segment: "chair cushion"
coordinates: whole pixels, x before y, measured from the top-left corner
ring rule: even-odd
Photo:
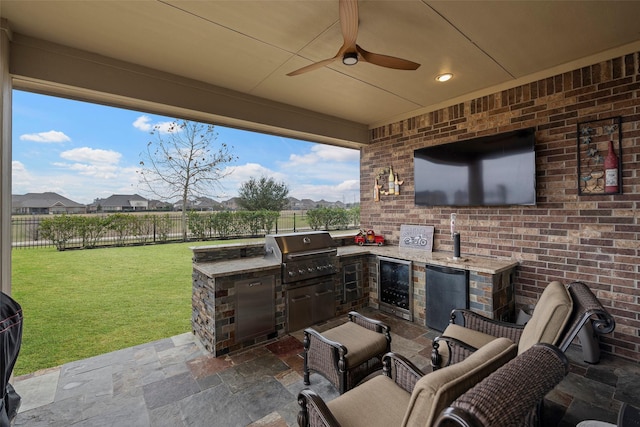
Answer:
[[[496,337],[455,324],[449,324],[441,336],[454,338],[463,342],[475,348],[479,348],[496,339]]]
[[[553,281],[547,285],[534,309],[532,316],[525,326],[518,344],[518,354],[521,354],[535,344],[541,342],[557,345],[565,327],[570,318],[573,307],[573,302],[567,289],[564,285],[557,281]]]
[[[380,354],[385,353],[387,349],[387,340],[384,334],[376,332],[360,326],[353,322],[347,322],[339,326],[333,328],[322,333],[325,338],[339,343],[346,347],[348,351],[345,357],[347,364],[347,369],[360,365],[374,356]]]
[[[496,337],[471,329],[455,324],[449,324],[443,333],[441,337],[450,337],[461,341],[477,349],[496,339]],[[438,350],[441,358],[441,366],[446,366],[450,358],[449,349],[445,343],[441,343]]]
[[[408,406],[402,425],[411,427],[418,426],[431,426],[439,414],[456,399],[465,392],[517,355],[517,345],[507,338],[496,338],[483,346],[461,362],[437,370],[422,377],[416,384],[411,395],[411,400]]]
[[[342,427],[355,427],[359,426],[366,427],[379,426],[383,427],[400,426],[406,411],[411,395],[400,387],[391,379],[384,375],[378,375],[326,404]]]

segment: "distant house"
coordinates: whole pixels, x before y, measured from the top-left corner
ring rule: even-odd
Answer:
[[[240,206],[238,202],[239,201],[239,197],[234,197],[230,199],[222,202],[221,203],[224,208],[224,209],[231,210],[238,210]]]
[[[219,202],[207,197],[196,197],[195,199],[188,202],[187,206],[187,210],[202,211],[213,211],[224,210],[223,205]],[[182,201],[176,201],[173,205],[174,210],[178,211],[182,210]]]
[[[88,206],[89,212],[126,212],[148,210],[149,206],[149,200],[139,195],[136,194],[132,195],[113,195],[105,199],[95,199],[93,203]]]
[[[173,204],[168,202],[164,202],[159,200],[149,200],[148,207],[149,210],[160,211],[169,211],[173,210]]]
[[[24,195],[12,195],[12,214],[65,214],[86,213],[86,206],[82,204],[73,201],[56,193],[49,192],[43,193],[28,193]]]

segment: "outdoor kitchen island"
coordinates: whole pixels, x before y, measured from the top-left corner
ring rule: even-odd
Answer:
[[[246,348],[284,335],[290,332],[287,322],[287,295],[291,290],[286,278],[283,285],[283,262],[273,257],[265,256],[265,241],[250,243],[192,247],[193,255],[192,330],[207,350],[217,357]],[[483,315],[502,320],[515,320],[514,278],[518,263],[512,260],[467,256],[459,260],[453,260],[448,252],[426,253],[414,250],[400,249],[396,246],[358,246],[352,244],[354,234],[341,236],[332,236],[337,249],[335,267],[319,266],[315,268],[338,270],[326,276],[335,300],[334,317],[368,306],[380,309],[378,278],[378,258],[383,257],[410,262],[412,270],[412,321],[424,326],[426,303],[426,271],[429,266],[449,267],[468,271],[469,306]],[[356,273],[357,291],[352,298],[346,291],[345,281],[351,283],[351,273]]]

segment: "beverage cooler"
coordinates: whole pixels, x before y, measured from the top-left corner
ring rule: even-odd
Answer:
[[[411,261],[402,260],[378,256],[378,281],[380,310],[397,316],[407,320],[412,321],[413,290],[412,275],[412,265]]]

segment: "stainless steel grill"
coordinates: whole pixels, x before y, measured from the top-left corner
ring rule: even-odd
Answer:
[[[281,262],[282,280],[286,293],[286,309],[287,331],[296,331],[335,316],[336,298],[336,279],[339,265],[335,243],[328,232],[311,232],[307,233],[298,233],[267,235],[265,239],[265,257],[277,259]]]
[[[291,286],[306,280],[335,274],[338,270],[337,250],[333,240],[328,232],[321,231],[317,232],[267,235],[265,239],[265,257],[278,259],[282,265],[282,283]]]

